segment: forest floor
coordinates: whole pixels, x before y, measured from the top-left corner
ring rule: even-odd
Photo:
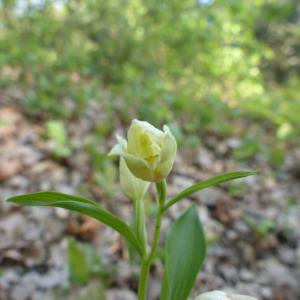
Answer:
[[[85,287],[73,283],[68,270],[68,236],[93,246],[101,258],[101,265],[106,275],[100,275],[106,288],[108,300],[123,300],[136,299],[138,266],[134,263],[129,263],[127,247],[117,233],[97,222],[58,208],[18,207],[4,201],[8,197],[24,193],[50,190],[92,197],[125,219],[129,218],[133,205],[113,188],[113,201],[95,182],[94,170],[85,146],[101,109],[93,106],[78,119],[68,123],[68,131],[73,148],[71,157],[64,159],[55,159],[51,153],[52,143],[44,137],[44,126],[42,122],[28,118],[19,107],[8,104],[0,104],[0,292],[0,300],[25,300],[84,299],[97,283],[97,276],[91,277]],[[171,208],[163,224],[163,230],[192,202],[197,203],[209,245],[204,266],[199,276],[194,294],[213,289],[222,289],[252,295],[262,300],[300,300],[300,178],[300,153],[295,149],[286,154],[283,165],[275,171],[264,161],[256,158],[246,164],[233,159],[231,153],[239,142],[236,138],[221,138],[210,135],[198,149],[179,152],[169,183],[168,196],[172,195],[193,183],[225,171],[260,169],[260,175],[202,191]],[[157,262],[151,271],[149,299],[157,299],[163,267]],[[107,150],[115,143],[111,138],[102,149]],[[151,199],[147,199],[148,211],[151,219]],[[120,133],[125,134],[120,126]],[[152,224],[148,224],[151,232]]]

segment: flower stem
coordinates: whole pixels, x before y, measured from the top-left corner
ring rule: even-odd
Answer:
[[[158,206],[156,218],[155,227],[152,246],[149,253],[146,257],[142,258],[141,271],[139,283],[138,296],[138,300],[147,300],[147,292],[150,268],[155,256],[159,241],[163,213],[162,209],[166,198],[166,186],[165,182],[157,183],[158,200],[157,203]]]
[[[147,291],[149,275],[150,265],[148,260],[146,259],[142,261],[141,270],[139,281],[138,294],[138,300],[146,300],[147,295]]]

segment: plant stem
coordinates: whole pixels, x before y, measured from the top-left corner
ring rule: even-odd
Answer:
[[[159,241],[163,212],[162,207],[163,209],[164,202],[166,198],[166,186],[165,182],[162,182],[157,184],[158,199],[157,203],[158,207],[157,206],[157,211],[153,241],[151,249],[148,255],[142,259],[141,270],[138,293],[138,300],[147,300],[147,292],[150,268],[155,256]]]
[[[157,248],[159,240],[160,232],[161,227],[162,215],[160,211],[158,211],[156,221],[155,230],[154,234],[153,243],[150,252],[146,258],[142,260],[141,271],[139,286],[139,289],[138,300],[146,300],[149,275],[150,267],[155,257],[155,255]]]
[[[140,278],[139,279],[138,296],[138,300],[146,300],[147,298],[147,293],[148,281],[149,277],[150,265],[148,260],[146,257],[146,259],[142,261]]]

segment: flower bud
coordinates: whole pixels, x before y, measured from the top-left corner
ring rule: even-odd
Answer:
[[[176,156],[177,146],[176,140],[166,125],[163,127],[163,131],[156,128],[147,122],[141,121],[134,119],[128,131],[128,141],[118,136],[118,144],[114,146],[110,153],[111,155],[115,154],[124,158],[127,165],[131,172],[137,177],[143,180],[153,182],[160,182],[170,173]]]
[[[207,292],[199,295],[195,300],[256,300],[258,299],[248,296],[244,295],[232,294],[228,294],[224,292],[220,291],[210,291],[212,292]]]
[[[133,200],[137,200],[137,201],[143,198],[150,184],[151,183],[142,180],[136,177],[131,173],[126,164],[125,160],[122,157],[120,160],[119,172],[120,176],[120,182],[121,188],[124,193],[129,199]]]

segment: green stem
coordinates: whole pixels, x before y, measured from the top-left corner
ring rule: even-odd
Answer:
[[[156,184],[158,196],[158,202],[157,200],[158,208],[156,217],[155,228],[152,246],[150,251],[148,255],[142,259],[141,271],[139,285],[138,296],[138,300],[147,300],[147,292],[150,268],[155,256],[159,241],[163,213],[162,209],[166,198],[166,186],[165,182],[161,182]]]
[[[146,259],[142,261],[140,278],[139,279],[138,296],[138,300],[146,300],[147,298],[147,291],[149,275],[150,267],[149,261]]]

